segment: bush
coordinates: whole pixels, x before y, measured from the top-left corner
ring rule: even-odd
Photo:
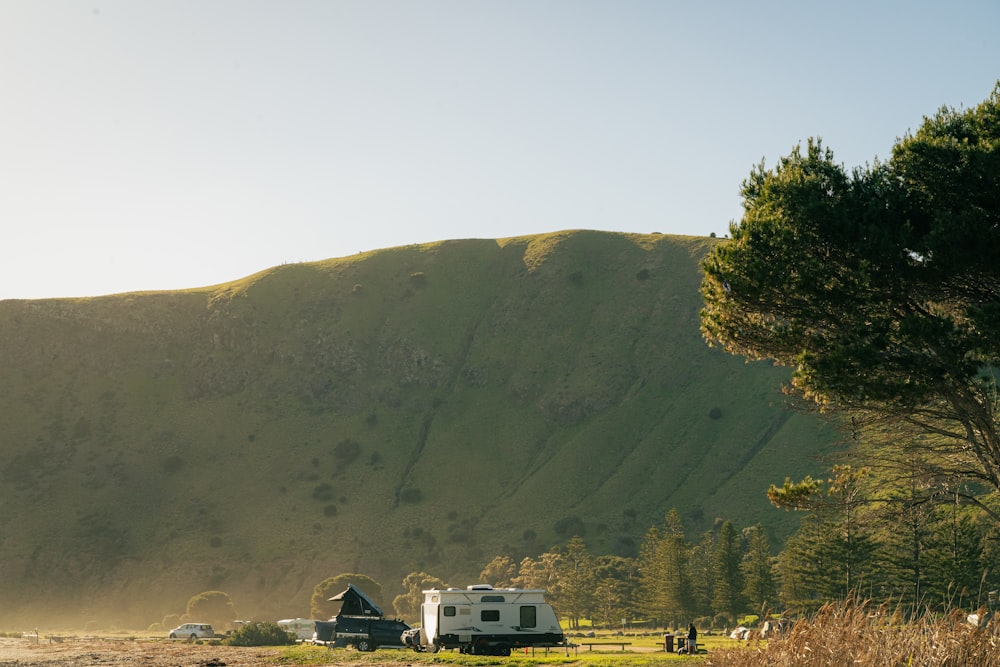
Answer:
[[[186,609],[185,620],[189,619],[195,622],[203,622],[211,624],[217,629],[222,627],[231,620],[237,617],[236,611],[229,595],[221,591],[214,590],[200,593],[189,599]],[[167,626],[168,629],[174,626]]]
[[[715,615],[713,619],[713,627],[717,629],[727,629],[733,626],[732,616],[725,612],[720,612]]]
[[[558,520],[554,525],[554,531],[559,535],[566,538],[577,536],[584,537],[586,530],[583,520],[575,516],[569,516]]]
[[[357,458],[361,451],[361,444],[349,438],[343,440],[334,447],[333,453],[334,457],[340,464],[345,465],[351,463]]]
[[[253,622],[245,623],[224,640],[225,645],[236,646],[272,646],[288,645],[296,643],[296,638],[281,628],[275,622]]]

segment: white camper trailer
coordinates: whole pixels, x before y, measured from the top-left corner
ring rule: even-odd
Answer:
[[[421,627],[410,630],[403,634],[404,643],[418,651],[435,651],[445,648],[458,648],[462,653],[494,655],[510,655],[511,649],[520,647],[562,645],[564,636],[554,610],[544,599],[545,591],[538,589],[496,589],[491,586],[475,585],[465,589],[423,590],[425,600],[421,607]]]

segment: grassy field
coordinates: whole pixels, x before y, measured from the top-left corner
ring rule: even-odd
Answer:
[[[304,645],[289,648],[282,652],[281,660],[283,664],[304,665],[350,664],[369,665],[384,665],[391,663],[438,665],[463,665],[473,667],[496,665],[508,665],[512,667],[540,665],[566,665],[629,667],[666,664],[670,665],[701,664],[705,662],[707,655],[690,656],[661,652],[612,651],[560,650],[553,649],[546,653],[538,649],[532,654],[515,653],[508,657],[467,655],[452,651],[445,651],[435,654],[381,650],[370,653],[336,650],[333,656],[327,648]]]
[[[700,635],[697,657],[662,652],[662,635],[600,635],[594,638],[570,637],[576,648],[516,652],[508,657],[466,655],[447,650],[435,654],[383,649],[367,654],[351,649],[334,649],[306,644],[287,647],[240,648],[223,646],[217,641],[192,643],[152,638],[77,638],[56,644],[44,642],[33,651],[26,651],[24,640],[0,638],[0,663],[5,657],[24,665],[42,664],[54,667],[73,667],[85,656],[91,661],[102,655],[123,666],[164,667],[181,663],[192,664],[195,657],[216,660],[222,655],[225,662],[263,667],[286,665],[356,665],[360,667],[414,667],[418,665],[448,665],[528,667],[536,665],[577,665],[581,667],[655,667],[661,665],[703,665],[717,667],[901,667],[938,665],[942,667],[1000,667],[1000,635],[992,625],[977,629],[967,622],[966,611],[930,614],[909,620],[890,605],[876,606],[864,601],[829,604],[812,617],[797,622],[782,636],[766,641],[737,642],[720,635]],[[583,642],[611,642],[618,639],[631,642],[625,649],[607,644],[588,651]]]

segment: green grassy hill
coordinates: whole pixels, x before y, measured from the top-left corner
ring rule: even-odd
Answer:
[[[771,508],[764,494],[767,484],[824,470],[812,457],[833,438],[813,419],[783,410],[780,389],[788,372],[735,358],[705,346],[698,331],[700,261],[716,239],[576,231],[509,239],[453,241],[389,249],[320,262],[280,266],[225,285],[179,292],[136,293],[93,298],[0,302],[0,361],[4,370],[0,419],[0,623],[106,619],[137,629],[181,611],[189,596],[211,588],[227,591],[244,617],[307,616],[309,595],[318,581],[341,572],[363,572],[381,581],[390,600],[405,573],[422,570],[465,586],[494,555],[532,556],[580,532],[594,553],[635,554],[645,531],[674,507],[682,513],[694,539],[720,515],[743,526],[762,521],[776,540],[786,536],[797,517]]]

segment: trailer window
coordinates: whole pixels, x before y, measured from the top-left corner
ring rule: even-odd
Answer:
[[[537,624],[536,606],[520,606],[520,628],[534,628]]]
[[[443,616],[447,617],[456,616],[456,606],[444,606],[442,609]]]
[[[481,603],[501,603],[505,602],[505,597],[502,595],[485,595],[481,596]]]
[[[500,611],[495,609],[490,610],[481,610],[481,620],[484,622],[498,622],[500,619]]]

